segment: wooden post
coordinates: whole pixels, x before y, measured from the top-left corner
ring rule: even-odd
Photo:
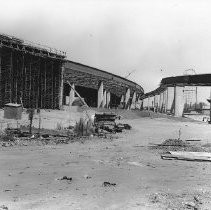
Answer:
[[[54,105],[54,97],[55,99],[54,90],[54,63],[52,60],[51,67],[51,108],[54,109],[55,108]]]
[[[79,98],[84,104],[85,105],[88,107],[89,107],[86,102],[82,99],[80,95],[72,86],[68,80],[67,82],[71,88],[72,90],[73,88],[73,90]]]
[[[41,110],[39,109],[37,109],[37,112],[39,116],[39,121],[38,132],[39,137],[40,136],[41,122]]]
[[[0,83],[1,85],[0,85],[2,89],[2,76],[1,66],[2,60],[1,47],[0,49]],[[2,102],[2,93],[0,90],[0,106],[3,105]]]
[[[61,68],[61,74],[60,89],[59,103],[59,107],[61,110],[63,103],[63,93],[64,79],[64,71],[65,69],[63,65]]]

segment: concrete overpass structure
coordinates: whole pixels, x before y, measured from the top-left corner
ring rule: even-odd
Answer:
[[[144,93],[143,87],[129,80],[111,73],[92,67],[64,59],[66,58],[66,53],[49,47],[43,46],[33,43],[8,35],[0,34],[0,107],[4,107],[5,103],[22,103],[25,108],[36,108],[57,109],[66,104],[72,105],[75,98],[75,94],[68,84],[70,83],[86,102],[90,107],[101,107],[106,108],[122,106],[122,108],[135,108],[138,100]]]
[[[173,77],[169,77],[162,79],[160,86],[157,89],[150,92],[146,93],[141,97],[142,103],[143,108],[150,110],[150,109],[155,111],[172,114],[176,116],[183,116],[184,106],[185,103],[184,98],[184,93],[185,87],[194,86],[211,86],[211,74],[200,74],[196,75],[188,75]]]
[[[67,61],[64,66],[65,71],[64,74],[64,94],[63,103],[66,104],[72,105],[74,98],[74,92],[67,83],[68,82],[74,87],[85,100],[88,105],[92,107],[104,108],[108,108],[117,107],[121,104],[122,108],[135,108],[136,104],[138,100],[144,93],[143,88],[139,85],[129,80],[114,74],[92,67],[82,64],[71,61]]]

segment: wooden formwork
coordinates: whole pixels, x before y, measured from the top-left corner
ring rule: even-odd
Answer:
[[[2,107],[7,103],[19,103],[23,102],[23,106],[27,108],[45,108],[54,109],[59,108],[59,103],[61,80],[61,70],[63,61],[60,59],[54,59],[47,57],[37,56],[8,48],[0,47],[0,107]]]

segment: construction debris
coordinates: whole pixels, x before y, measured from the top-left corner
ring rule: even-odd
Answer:
[[[194,142],[198,142],[202,140],[199,139],[188,139],[184,141],[192,142],[190,141]]]
[[[63,176],[63,177],[58,180],[63,180],[72,181],[72,177]]]
[[[102,114],[95,114],[94,123],[96,133],[100,133],[102,130],[111,133],[115,133],[122,132],[123,128],[124,129],[130,130],[131,128],[132,127],[128,124],[124,124],[120,123],[116,124],[115,120],[120,117],[115,114],[111,113],[104,113]]]
[[[8,210],[8,207],[4,205],[2,205],[1,204],[0,209],[4,210]]]
[[[9,103],[7,104],[5,104],[4,109],[4,118],[9,119],[21,120],[22,116],[22,106],[21,104]]]
[[[92,177],[88,175],[84,175],[84,178],[87,179],[91,179]]]
[[[165,140],[162,144],[158,144],[158,146],[172,146],[185,147],[189,145],[189,144],[183,141],[184,140],[176,139],[169,139]]]
[[[105,187],[117,186],[116,185],[116,183],[104,182],[103,185]]]
[[[156,149],[161,150],[166,152],[173,151],[182,151],[199,152],[206,152],[207,150],[207,149],[203,147],[196,141],[192,145],[189,141],[185,141],[180,139],[168,139],[163,142],[164,143],[158,144],[151,144],[150,147],[152,149]]]

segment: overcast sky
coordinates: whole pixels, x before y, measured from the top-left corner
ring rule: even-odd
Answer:
[[[207,0],[123,0],[36,0],[0,0],[0,33],[5,33],[60,49],[66,51],[68,59],[108,71],[124,77],[132,72],[128,78],[143,86],[146,92],[155,89],[158,85],[162,77],[181,75],[185,70],[194,68],[197,73],[211,73],[210,69],[211,65],[211,1]]]

